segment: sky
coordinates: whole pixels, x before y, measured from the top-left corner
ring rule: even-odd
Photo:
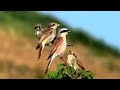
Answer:
[[[83,28],[84,30],[88,32],[93,36],[97,38],[102,39],[107,43],[120,49],[120,11],[41,11],[46,14],[50,14],[58,18],[66,23],[71,26],[77,28]]]

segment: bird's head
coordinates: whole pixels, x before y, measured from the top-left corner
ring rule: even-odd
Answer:
[[[68,29],[66,28],[63,28],[59,29],[58,35],[59,35],[63,36],[69,34],[67,33],[72,32]]]
[[[43,30],[42,25],[40,24],[36,24],[34,27],[34,28],[36,32],[39,31]]]
[[[59,26],[61,25],[59,24],[54,22],[50,22],[52,23],[48,24],[48,28],[52,28],[55,29]]]
[[[68,57],[68,59],[74,60],[72,59],[77,59],[77,56],[73,51],[69,50],[69,53],[67,57]]]

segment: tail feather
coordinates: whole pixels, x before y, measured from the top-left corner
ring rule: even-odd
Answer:
[[[55,57],[55,55],[52,56],[52,58],[51,56],[47,66],[45,73],[46,74],[52,62]]]
[[[82,70],[86,70],[85,69],[82,65],[82,68],[81,66]]]
[[[47,59],[47,60],[51,58],[56,50],[56,49],[52,51],[51,52],[48,58]]]
[[[50,67],[51,60],[49,60],[45,73],[45,75],[48,71],[49,65]]]
[[[40,43],[40,45],[38,57],[38,61],[41,57],[41,55],[43,48],[43,47]]]
[[[36,47],[36,51],[40,46],[39,42]]]
[[[48,60],[51,58],[52,54],[51,53],[47,59]]]

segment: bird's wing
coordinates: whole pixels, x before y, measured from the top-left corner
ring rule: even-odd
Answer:
[[[36,47],[36,51],[40,46],[39,42]]]
[[[82,70],[86,70],[85,69],[83,66],[82,62],[80,60],[76,60],[77,64],[81,69],[82,67]]]
[[[53,33],[53,29],[47,29],[43,31],[41,36],[40,41],[41,42],[44,40]]]
[[[54,38],[50,43],[53,44],[57,37],[57,36],[56,34]]]
[[[63,42],[63,38],[61,37],[57,37],[54,42],[52,46],[53,48],[47,60],[52,56],[57,49],[59,45]]]

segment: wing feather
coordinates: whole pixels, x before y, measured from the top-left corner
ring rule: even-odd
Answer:
[[[41,36],[40,41],[41,42],[44,40],[53,33],[54,30],[50,28],[46,29],[45,31],[43,31]]]
[[[54,42],[52,46],[53,48],[47,60],[50,58],[51,58],[51,57],[57,49],[62,42],[63,42],[63,38],[61,37],[57,37]]]
[[[43,48],[43,47],[40,43],[39,48],[38,59],[38,61],[41,57],[42,52]]]
[[[79,60],[75,60],[77,61],[77,65],[83,70],[85,70],[85,68],[83,66],[82,62]]]

